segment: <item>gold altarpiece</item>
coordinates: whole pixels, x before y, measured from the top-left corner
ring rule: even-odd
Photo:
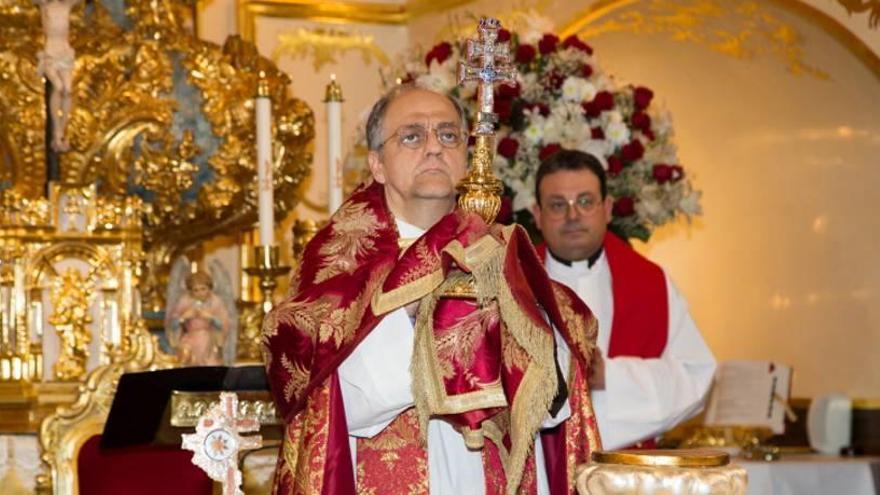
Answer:
[[[73,75],[73,108],[66,132],[70,150],[57,156],[59,175],[47,178],[45,87],[36,67],[43,42],[39,9],[29,0],[0,0],[0,204],[0,432],[36,432],[40,420],[59,404],[72,402],[87,374],[121,364],[145,351],[133,348],[132,342],[156,342],[146,337],[145,312],[162,310],[170,263],[184,251],[218,235],[235,235],[249,230],[256,220],[254,97],[260,76],[268,84],[274,118],[273,124],[275,212],[280,219],[300,200],[299,186],[309,171],[315,117],[305,103],[288,95],[289,78],[256,52],[254,45],[232,36],[222,47],[197,39],[185,25],[190,5],[169,0],[95,0],[74,6],[70,19],[70,42],[76,53]],[[252,319],[253,303],[242,306],[243,320]]]

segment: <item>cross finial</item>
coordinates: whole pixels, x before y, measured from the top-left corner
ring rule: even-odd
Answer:
[[[258,431],[260,427],[259,421],[251,417],[239,417],[238,398],[235,393],[222,392],[220,396],[220,402],[212,407],[199,421],[196,427],[196,434],[182,434],[182,448],[195,452],[192,462],[206,472],[210,478],[223,484],[223,495],[243,495],[241,488],[242,476],[238,466],[239,452],[256,449],[262,447],[262,439],[261,435],[241,436],[240,433]]]
[[[459,83],[471,80],[478,80],[478,94],[479,112],[475,132],[477,134],[494,134],[494,125],[497,120],[497,115],[493,112],[494,102],[494,84],[500,82],[514,82],[516,70],[510,63],[509,48],[507,44],[496,44],[500,23],[497,19],[484,17],[480,21],[478,30],[479,34],[479,40],[467,39],[465,60],[459,65]]]

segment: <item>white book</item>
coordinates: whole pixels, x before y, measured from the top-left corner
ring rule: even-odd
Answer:
[[[740,426],[769,428],[775,434],[783,434],[786,406],[790,394],[792,370],[787,365],[765,361],[726,361],[720,364],[715,376],[713,389],[706,412],[705,425],[710,426]]]

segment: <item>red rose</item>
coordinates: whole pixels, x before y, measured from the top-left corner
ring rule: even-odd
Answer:
[[[588,45],[582,41],[575,35],[569,35],[563,42],[563,48],[575,48],[588,54],[592,55],[593,49]]]
[[[652,169],[652,176],[659,184],[663,184],[671,180],[673,173],[672,169],[669,165],[663,164],[655,164]]]
[[[545,117],[549,115],[550,111],[549,106],[545,104],[541,103],[528,103],[523,105],[523,111],[533,111],[537,110],[541,116]]]
[[[601,91],[596,94],[592,102],[596,105],[598,111],[601,112],[611,110],[614,108],[614,98],[613,94],[607,91]]]
[[[651,141],[655,141],[655,136],[654,132],[650,129],[644,129],[642,131],[645,136],[646,137]]]
[[[546,55],[551,53],[555,51],[559,42],[559,38],[555,35],[548,33],[541,38],[538,44],[539,51],[542,55]]]
[[[623,170],[624,166],[623,162],[616,156],[612,156],[607,159],[608,165],[608,173],[612,176],[616,176]]]
[[[534,46],[526,44],[518,46],[516,51],[515,58],[516,62],[520,64],[528,64],[534,60],[537,54],[537,51]]]
[[[634,89],[634,102],[636,110],[642,110],[648,107],[653,97],[653,92],[649,89],[641,86]]]
[[[582,78],[587,79],[593,74],[593,68],[589,65],[584,65],[581,69],[581,76]]]
[[[504,43],[509,41],[511,37],[511,32],[506,29],[500,29],[497,34],[497,41],[500,43]]]
[[[510,159],[514,158],[518,150],[519,146],[518,140],[509,137],[505,137],[500,140],[498,144],[497,149],[498,154],[506,158]]]
[[[546,79],[544,83],[544,87],[551,90],[559,90],[563,85],[565,81],[566,77],[563,73],[553,71],[547,75]]]
[[[683,167],[678,165],[674,165],[670,167],[672,171],[671,178],[671,182],[678,182],[684,178],[685,174]]]
[[[644,148],[642,144],[639,140],[635,139],[622,147],[621,152],[621,156],[624,161],[631,162],[635,161],[641,158],[644,154]]]
[[[594,127],[596,128],[591,128],[591,138],[596,140],[600,140],[605,138],[604,132],[602,128],[598,127]]]
[[[512,113],[512,99],[494,99],[493,111],[497,114],[500,121],[502,122],[507,121],[510,117]]]
[[[519,83],[515,82],[512,84],[504,83],[499,85],[496,90],[496,97],[510,99],[515,98],[520,96],[521,92],[521,88]]]
[[[551,143],[542,147],[539,153],[539,159],[542,161],[554,154],[562,149],[560,144],[556,143]]]
[[[650,130],[651,120],[649,116],[645,113],[640,111],[634,113],[631,118],[632,126],[644,132]]]
[[[448,59],[452,53],[452,45],[447,42],[442,42],[431,49],[427,54],[425,58],[425,62],[427,66],[431,65],[432,61],[436,60],[438,63],[442,63]]]
[[[634,202],[633,198],[629,197],[622,197],[614,202],[613,209],[613,215],[617,217],[625,217],[633,215],[635,212],[634,206]]]
[[[588,118],[595,118],[599,116],[601,112],[595,102],[591,101],[592,102],[585,102],[581,104],[583,111]]]

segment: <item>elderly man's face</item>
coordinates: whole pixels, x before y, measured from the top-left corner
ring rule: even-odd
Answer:
[[[536,222],[549,249],[558,256],[569,261],[580,261],[588,258],[597,252],[601,246],[609,223],[611,219],[612,201],[610,197],[602,198],[599,178],[589,170],[562,170],[545,175],[540,183],[539,196],[539,204],[534,205],[533,212]]]
[[[445,96],[427,90],[415,89],[398,96],[389,106],[384,117],[382,132],[384,143],[380,150],[369,152],[369,162],[371,171],[376,181],[385,185],[387,195],[392,196],[406,204],[413,200],[436,199],[455,199],[455,187],[466,172],[466,136],[461,126],[461,121],[453,105]]]

